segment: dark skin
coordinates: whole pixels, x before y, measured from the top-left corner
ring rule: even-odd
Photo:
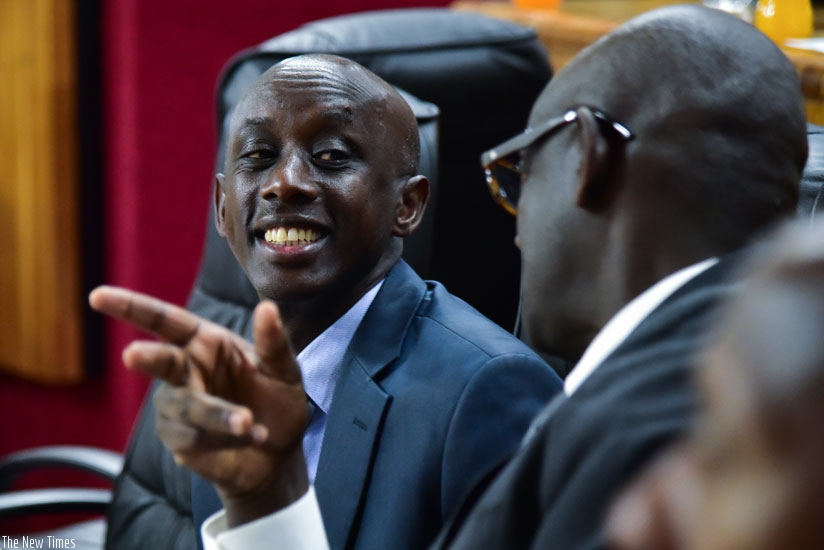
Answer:
[[[415,118],[404,100],[387,84],[355,64],[324,56],[305,56],[282,63],[262,77],[238,105],[230,123],[224,172],[217,175],[215,206],[217,231],[226,238],[242,267],[262,298],[276,301],[295,350],[301,349],[344,313],[399,260],[402,250],[401,239],[416,229],[428,194],[426,178],[416,175],[417,135]],[[315,242],[284,246],[265,241],[266,230],[278,228],[313,231]]]
[[[225,169],[218,175],[215,199],[216,223],[263,300],[254,313],[254,344],[227,330],[168,303],[124,289],[102,286],[90,294],[92,308],[126,321],[158,337],[164,342],[140,341],[129,344],[122,356],[127,367],[167,382],[155,394],[158,434],[178,462],[215,483],[233,526],[284,507],[306,492],[308,483],[301,443],[307,420],[307,406],[295,353],[316,337],[387,273],[402,255],[402,239],[418,227],[428,198],[428,180],[416,174],[418,147],[417,126],[410,108],[394,89],[358,64],[334,56],[310,55],[284,61],[263,75],[240,102],[229,125]]]
[[[170,304],[126,289],[105,286],[95,289],[90,296],[90,304],[96,310],[128,322],[159,337],[164,342],[134,341],[123,351],[123,360],[126,367],[167,382],[155,394],[157,433],[176,461],[214,483],[223,502],[231,525],[238,525],[285,506],[307,492],[308,481],[302,449],[302,435],[308,420],[306,400],[297,363],[276,305],[266,300],[256,308],[254,316],[254,344],[223,328]]]
[[[689,264],[742,246],[767,221],[794,211],[798,180],[806,158],[805,116],[794,70],[780,51],[752,27],[714,10],[684,7],[659,11],[653,16],[636,19],[583,53],[555,76],[532,109],[531,126],[575,108],[580,120],[525,150],[525,178],[518,219],[518,242],[523,260],[523,334],[535,350],[576,360],[593,337],[622,306],[659,279]],[[270,459],[267,488],[283,490],[263,504],[257,494],[223,500],[233,525],[259,517],[279,507],[301,488],[293,468],[278,469],[282,459],[291,459],[291,452]],[[602,129],[585,106],[596,107],[630,128],[636,137],[628,144],[619,144]],[[728,55],[753,57],[745,72],[721,65],[697,66],[693,59],[726,59]],[[292,433],[292,424],[266,425],[297,448],[302,433]],[[725,96],[704,84],[709,76],[731,85]],[[759,114],[758,129],[769,123],[771,132],[747,132],[755,110]],[[680,67],[670,78],[661,78],[662,64]],[[735,191],[740,179],[756,183],[744,194]],[[101,307],[100,295],[91,297],[101,311],[117,314],[118,307]],[[282,403],[292,411],[303,403]],[[742,152],[753,153],[753,158],[742,158]],[[781,156],[766,153],[781,148]],[[261,336],[275,333],[262,329]]]
[[[824,502],[824,477],[820,467],[824,454],[824,439],[814,419],[824,414],[824,344],[819,331],[824,319],[824,251],[820,237],[823,228],[820,222],[813,228],[797,226],[780,237],[757,261],[742,293],[729,308],[717,332],[718,337],[705,355],[699,373],[702,404],[699,420],[693,432],[632,484],[614,504],[607,526],[615,550],[748,549],[817,548],[824,534],[819,513]]]

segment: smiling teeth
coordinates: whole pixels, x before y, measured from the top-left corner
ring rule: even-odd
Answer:
[[[264,237],[265,241],[269,243],[281,245],[293,245],[308,244],[319,240],[319,235],[311,229],[300,229],[292,227],[288,228],[284,227],[276,227],[270,229],[265,232]]]

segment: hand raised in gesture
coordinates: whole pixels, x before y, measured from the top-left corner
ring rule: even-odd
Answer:
[[[93,309],[125,321],[160,338],[163,342],[145,340],[132,342],[122,353],[126,367],[165,381],[155,394],[157,433],[177,461],[215,484],[226,509],[230,526],[247,522],[284,507],[304,494],[309,486],[302,449],[302,437],[308,421],[307,399],[302,384],[300,371],[275,304],[269,301],[260,302],[254,313],[253,325],[254,344],[227,329],[199,317],[181,308],[146,295],[115,287],[102,286],[91,292],[89,300]]]

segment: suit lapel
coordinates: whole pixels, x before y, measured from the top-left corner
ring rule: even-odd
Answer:
[[[380,433],[391,399],[375,380],[401,353],[401,348],[409,326],[425,294],[425,284],[402,260],[392,269],[354,336],[347,351],[343,368],[336,387],[325,431],[315,482],[317,494],[331,548],[343,548],[354,540],[379,440]]]
[[[349,353],[346,367],[339,378],[326,428],[315,481],[316,490],[331,548],[344,548],[358,516],[380,429],[390,398],[356,363]]]

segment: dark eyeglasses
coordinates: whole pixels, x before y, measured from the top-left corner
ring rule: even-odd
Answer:
[[[578,113],[575,109],[567,111],[564,115],[553,118],[533,128],[528,128],[522,133],[512,138],[482,154],[481,163],[485,173],[488,187],[496,202],[512,215],[517,215],[517,207],[523,176],[520,165],[523,150],[532,145],[541,138],[548,137],[556,131],[572,123],[578,119]],[[621,139],[628,141],[633,137],[631,132],[623,125],[611,119],[604,113],[595,109],[588,108],[595,118],[607,127],[612,128]]]

